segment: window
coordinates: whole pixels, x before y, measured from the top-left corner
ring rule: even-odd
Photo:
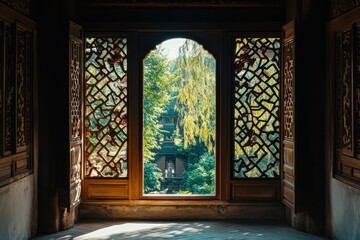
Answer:
[[[144,59],[143,96],[143,164],[144,194],[199,195],[215,195],[215,160],[216,126],[216,62],[213,56],[199,44],[191,39],[169,39],[156,46]],[[182,172],[176,168],[181,164]],[[165,166],[162,162],[165,155]]]
[[[279,140],[280,119],[279,112],[279,61],[280,41],[278,37],[245,37],[241,34],[226,36],[233,43],[229,46],[225,44],[225,35],[211,32],[187,33],[172,34],[155,31],[135,34],[88,34],[85,43],[85,118],[84,129],[85,135],[84,154],[85,158],[84,201],[111,200],[128,200],[134,203],[145,200],[170,200],[174,199],[193,200],[251,201],[256,200],[279,201],[280,197]],[[226,47],[230,56],[221,50]]]
[[[279,178],[280,141],[279,132],[280,127],[279,114],[280,95],[279,66],[280,38],[236,38],[235,53],[234,110],[234,145],[233,178]]]
[[[94,38],[86,38],[85,61],[85,132],[86,136],[85,141],[86,172],[85,177],[114,177],[125,178],[128,176],[127,161],[127,38]]]

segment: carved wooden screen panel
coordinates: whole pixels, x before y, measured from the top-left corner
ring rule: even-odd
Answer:
[[[69,161],[66,170],[65,188],[61,195],[61,201],[60,205],[67,208],[69,210],[79,204],[81,199],[82,165],[83,138],[82,133],[82,104],[83,100],[82,95],[82,86],[83,82],[82,78],[83,74],[83,54],[82,27],[74,23],[70,22],[69,27],[69,61],[68,65],[69,69],[69,127],[70,125],[69,134],[69,146],[70,150],[69,155]]]
[[[336,152],[335,156],[336,160],[335,174],[351,180],[360,181],[360,93],[360,52],[359,48],[360,40],[360,22],[346,25],[338,31],[334,32],[334,75],[335,97],[334,95],[335,105],[335,142]]]
[[[283,78],[282,83],[282,97],[283,101],[282,110],[283,121],[282,158],[282,201],[291,208],[295,208],[295,26],[294,20],[283,27],[282,59],[283,57],[282,74]]]
[[[343,132],[342,139],[343,139],[342,144],[343,153],[352,157],[354,153],[354,144],[353,139],[354,141],[353,116],[353,94],[352,77],[351,75],[352,71],[351,66],[352,68],[352,53],[351,49],[352,33],[351,29],[342,32],[341,41],[342,57],[341,61],[342,75],[343,86],[342,87],[342,98],[343,106],[342,110],[343,114],[342,123],[342,134]]]
[[[24,27],[17,26],[16,33],[17,44],[16,45],[16,95],[16,152],[24,151],[30,147],[31,131],[31,86],[32,78],[30,69],[32,68],[31,54],[30,50],[31,44],[31,35]]]
[[[1,128],[0,135],[0,186],[4,185],[32,173],[32,153],[31,149],[32,143],[32,129],[33,124],[32,119],[32,98],[34,75],[34,40],[35,24],[30,20],[23,17],[21,23],[18,19],[20,14],[13,12],[10,9],[4,10],[0,7],[0,57],[3,61],[0,61],[0,124]]]
[[[92,38],[86,38],[85,63],[85,131],[86,177],[92,177],[109,178],[107,177],[123,178],[127,178],[127,38],[103,38],[96,37]]]
[[[15,37],[13,33],[12,34],[13,29],[12,24],[8,22],[5,22],[5,64],[4,97],[4,151],[3,156],[14,154],[13,144],[14,140],[14,124],[15,124],[14,120],[15,114],[14,115],[15,103],[15,83],[14,79],[15,71],[15,55],[13,54],[15,51],[15,43],[14,41]]]
[[[279,127],[279,102],[280,71],[279,66],[280,38],[236,38],[235,61],[235,66],[234,131],[234,143],[233,178],[279,178],[279,160],[280,156]]]

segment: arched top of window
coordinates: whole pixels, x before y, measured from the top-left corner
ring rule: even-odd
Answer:
[[[159,51],[171,61],[175,60],[182,56],[186,57],[195,56],[201,54],[207,56],[212,59],[215,64],[215,59],[214,55],[203,46],[203,45],[196,41],[188,38],[170,38],[156,45],[152,50],[147,53],[144,59],[146,59],[150,53],[156,50]]]

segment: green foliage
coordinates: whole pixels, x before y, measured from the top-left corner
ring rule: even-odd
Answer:
[[[159,47],[151,52],[144,60],[144,136],[143,140],[144,166],[144,193],[160,193],[161,182],[163,178],[161,171],[153,161],[161,146],[159,142],[165,132],[159,118],[167,111],[176,111],[178,118],[176,129],[177,137],[175,141],[177,147],[184,155],[184,165],[185,169],[183,183],[183,188],[177,193],[184,194],[215,194],[215,188],[215,140],[216,94],[215,59],[198,44],[188,39],[179,50],[179,56],[173,63],[163,54],[163,50]],[[164,191],[169,194],[176,193]]]
[[[143,102],[144,106],[143,148],[144,170],[144,192],[148,193],[156,191],[160,191],[160,187],[163,176],[161,171],[154,162],[154,157],[157,151],[160,147],[159,141],[162,137],[163,132],[160,120],[161,115],[166,111],[166,106],[171,97],[172,76],[169,71],[170,64],[161,47],[150,52],[148,56],[144,60],[144,81],[143,91],[144,95]]]
[[[196,138],[205,144],[209,152],[214,152],[215,135],[216,97],[216,91],[215,60],[202,46],[195,42],[190,40],[186,40],[184,45],[179,50],[179,56],[176,61],[176,71],[178,95],[175,109],[177,110],[179,119],[178,124],[177,133],[182,135],[185,150],[190,145],[197,145]]]
[[[166,105],[170,99],[171,95],[171,87],[173,82],[173,78],[169,71],[170,65],[169,61],[161,48],[157,48],[149,53],[149,54],[144,60],[144,87],[143,91],[144,95],[143,99],[144,109],[143,149],[144,159],[145,162],[153,159],[155,152],[153,150],[161,148],[158,143],[162,136],[162,126],[160,123],[160,117],[165,111]]]
[[[202,155],[201,155],[198,161],[192,164],[189,164],[188,169],[184,174],[184,180],[185,178],[184,186],[185,192],[190,192],[194,194],[215,194],[215,162],[214,155],[213,155],[206,152]]]
[[[148,161],[144,163],[144,193],[147,193],[160,192],[161,182],[163,178],[163,177],[161,169],[159,169],[155,163]]]

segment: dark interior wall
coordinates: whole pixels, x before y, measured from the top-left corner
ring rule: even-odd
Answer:
[[[331,0],[331,8],[329,8],[330,12],[329,12],[330,17],[333,18],[341,15],[360,5],[360,0]]]
[[[324,195],[325,179],[324,163],[324,136],[325,82],[325,30],[328,11],[329,6],[327,1],[323,0],[318,1],[304,0],[293,1],[289,0],[286,3],[286,21],[295,20],[295,99],[296,108],[295,112],[296,144],[296,155],[295,159],[296,163],[296,207],[297,211],[290,211],[288,219],[295,228],[309,232],[322,233],[324,229],[324,221],[325,211],[324,204],[325,200]]]
[[[7,5],[17,11],[25,15],[25,16],[32,17],[32,12],[33,14],[32,7],[32,3],[35,1],[29,0],[0,0],[0,2],[1,2]]]
[[[335,56],[335,52],[330,43],[335,33],[340,32],[349,24],[360,20],[360,6],[360,1],[356,0],[333,0],[330,11],[330,19],[328,27],[328,37],[327,41],[329,45],[327,53],[327,82],[326,87],[327,91],[326,126],[327,127],[325,144],[326,162],[326,233],[334,239],[360,239],[360,232],[359,228],[360,218],[360,190],[358,181],[353,183],[346,178],[340,178],[342,172],[338,171],[338,167],[335,162],[334,140],[336,142],[336,137],[334,129],[336,125],[334,109],[335,108],[336,98],[334,95],[336,85],[335,82],[336,77],[334,73],[335,66],[331,62]],[[354,71],[354,78],[356,76]]]
[[[324,201],[325,203],[324,194],[324,131],[325,87],[325,51],[326,47],[325,32],[327,12],[327,2],[323,0],[317,1],[303,0],[299,17],[298,48],[298,62],[297,66],[299,75],[296,93],[298,94],[297,103],[299,107],[297,121],[298,127],[302,131],[298,131],[299,135],[299,167],[299,180],[304,183],[299,192],[303,194],[310,224],[306,226],[310,231],[319,232],[323,232],[324,224]]]
[[[0,51],[1,93],[1,125],[0,129],[1,143],[0,164],[0,234],[1,239],[29,239],[36,233],[37,225],[37,149],[37,139],[36,108],[36,93],[32,91],[32,86],[36,87],[36,62],[33,54],[36,54],[36,41],[33,37],[36,33],[36,24],[31,19],[30,0],[0,0],[1,41]],[[19,165],[22,159],[26,161]],[[4,146],[7,145],[6,154]]]
[[[92,23],[96,23],[102,26],[102,30],[115,25],[120,29],[125,30],[131,28],[133,23],[143,23],[143,30],[149,29],[149,24],[156,23],[158,28],[165,23],[173,26],[174,31],[180,22],[184,27],[187,24],[201,24],[207,28],[215,27],[221,23],[242,23],[245,25],[251,23],[256,23],[270,21],[283,21],[284,10],[283,7],[283,0],[273,1],[268,1],[276,3],[272,5],[256,5],[256,3],[248,6],[232,6],[225,4],[232,1],[220,1],[224,4],[210,4],[217,1],[208,1],[212,2],[206,6],[203,5],[199,6],[195,4],[185,4],[193,1],[170,1],[167,3],[178,3],[176,4],[166,4],[166,1],[153,1],[154,4],[143,5],[134,3],[125,5],[107,4],[112,1],[99,1],[97,0],[89,1],[84,0],[79,3],[78,12],[78,17],[79,23],[85,27]]]
[[[69,160],[69,122],[68,113],[69,109],[68,86],[69,77],[68,62],[69,43],[68,32],[69,20],[74,17],[76,1],[50,0],[40,0],[34,2],[34,17],[38,24],[38,74],[39,88],[38,90],[39,98],[39,169],[38,228],[39,233],[59,231],[62,227],[62,212],[59,206],[59,190],[61,185],[64,181],[65,174],[64,163]]]

